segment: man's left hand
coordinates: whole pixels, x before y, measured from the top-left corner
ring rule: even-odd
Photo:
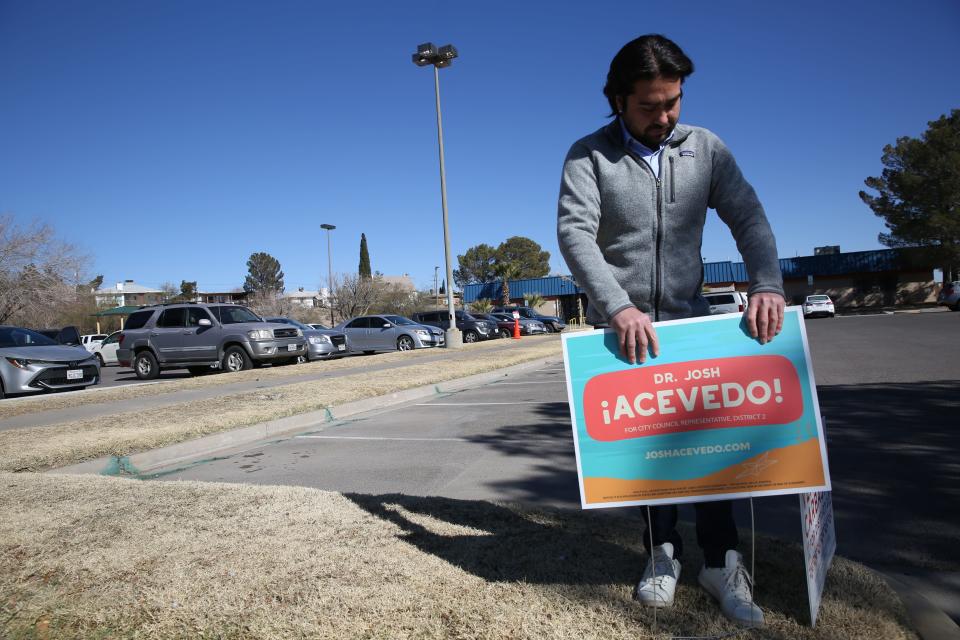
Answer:
[[[761,292],[750,296],[746,313],[748,328],[751,336],[764,344],[772,340],[782,330],[785,304],[784,298],[780,295],[775,293]]]

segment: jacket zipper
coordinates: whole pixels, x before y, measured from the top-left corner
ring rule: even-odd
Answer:
[[[675,195],[675,163],[674,165],[675,158],[672,156],[669,157],[670,171],[670,200],[671,204],[676,202]]]
[[[630,149],[625,149],[628,154],[640,165],[645,167],[655,179],[657,191],[657,227],[656,250],[655,260],[656,264],[656,269],[655,288],[653,297],[654,317],[654,321],[659,321],[659,311],[661,292],[661,268],[662,226],[662,201],[663,197],[661,180],[659,176],[653,172],[652,168],[644,161],[638,157]]]

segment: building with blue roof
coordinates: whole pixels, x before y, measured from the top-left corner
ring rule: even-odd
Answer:
[[[879,250],[802,256],[779,259],[788,304],[801,304],[807,295],[824,294],[831,296],[839,312],[863,309],[934,304],[941,285],[933,279],[935,266],[921,249],[885,249]],[[571,276],[556,275],[541,278],[508,280],[511,304],[522,304],[525,297],[538,294],[547,301],[537,309],[542,312],[568,319],[582,318],[587,303],[586,296]],[[703,264],[704,291],[729,290],[747,291],[749,277],[744,262],[721,261]],[[501,303],[501,285],[499,281],[465,285],[463,292],[463,302],[468,305],[480,299],[489,299],[495,304]]]

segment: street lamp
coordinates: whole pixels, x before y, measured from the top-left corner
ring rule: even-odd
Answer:
[[[332,265],[331,242],[331,236],[330,232],[336,228],[336,225],[326,224],[320,224],[321,228],[327,231],[328,245],[328,304],[330,307],[330,316],[331,328],[334,324],[334,317],[332,297],[333,293],[332,286]]]
[[[439,85],[439,68],[447,67],[451,65],[454,58],[459,57],[455,46],[447,45],[437,48],[432,42],[418,45],[417,52],[412,55],[413,62],[418,66],[432,65],[434,69],[435,91],[438,133],[441,192],[445,254],[446,278],[447,286],[446,290],[448,311],[449,327],[446,331],[445,342],[447,348],[462,348],[462,339],[460,331],[456,327],[453,297],[453,279],[451,258],[446,190],[445,167]]]

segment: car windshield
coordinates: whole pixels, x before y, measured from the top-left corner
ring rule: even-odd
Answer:
[[[220,322],[225,325],[230,324],[252,322],[261,322],[261,319],[248,309],[238,306],[219,306],[216,313],[220,319]]]
[[[411,320],[401,316],[391,315],[389,316],[384,316],[388,321],[394,324],[399,325],[413,325],[418,324]]]
[[[825,295],[814,295],[812,296],[808,296],[807,299],[810,302],[829,302],[830,298]]]
[[[58,342],[39,333],[27,329],[12,327],[0,327],[0,348],[39,346],[59,346]]]

